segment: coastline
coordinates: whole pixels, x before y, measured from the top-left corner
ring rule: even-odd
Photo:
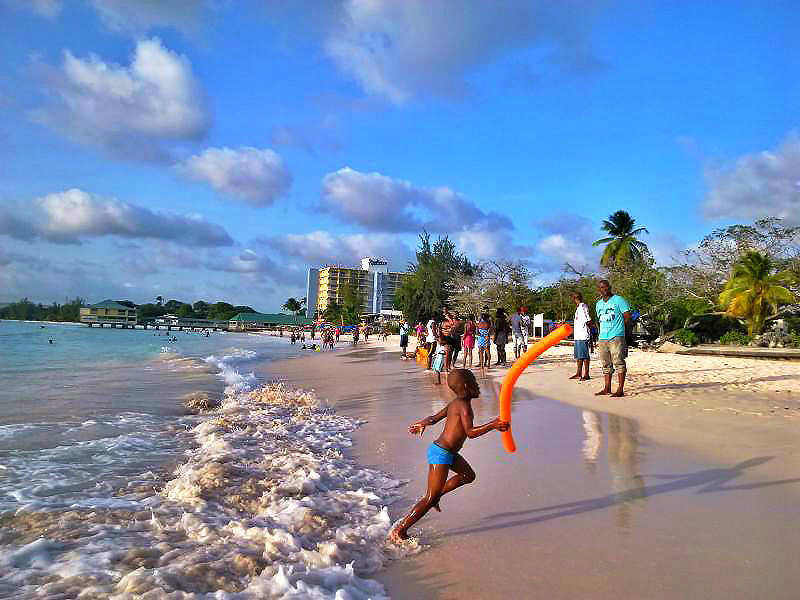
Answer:
[[[493,433],[468,442],[463,453],[479,474],[476,483],[443,500],[443,513],[427,515],[416,532],[427,549],[417,556],[395,561],[375,576],[395,598],[510,597],[524,588],[541,597],[597,598],[658,596],[685,597],[700,586],[709,591],[707,597],[748,598],[758,594],[787,599],[800,584],[799,533],[787,525],[796,523],[800,476],[797,421],[793,417],[752,415],[745,411],[706,411],[696,402],[666,402],[665,390],[643,390],[632,374],[631,395],[619,402],[595,398],[585,385],[566,380],[574,366],[570,355],[549,355],[519,378],[514,397],[515,436],[521,451],[508,457]],[[304,355],[302,360],[277,361],[263,367],[267,373],[292,385],[314,390],[338,412],[367,422],[354,433],[353,455],[359,463],[409,481],[405,497],[389,507],[392,520],[399,518],[424,491],[426,471],[424,454],[434,432],[423,440],[407,434],[406,425],[441,408],[449,399],[445,386],[437,387],[414,361],[400,361],[394,335],[384,344],[377,340],[354,348],[343,340],[336,351]],[[496,416],[496,387],[505,370],[497,369],[481,379],[482,397],[474,402],[477,423]],[[777,393],[753,399],[733,390],[710,403],[793,401],[796,394]],[[586,449],[593,444],[587,419],[596,419],[599,457],[587,462]],[[756,510],[763,516],[757,522],[743,521],[739,515]],[[682,392],[687,398],[703,396],[703,387]],[[743,565],[759,570],[759,577],[746,574]],[[597,385],[597,364],[593,364],[591,386]],[[681,576],[664,565],[683,565]],[[618,489],[620,472],[627,489]]]

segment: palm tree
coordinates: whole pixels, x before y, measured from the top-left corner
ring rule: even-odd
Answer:
[[[650,234],[646,228],[633,229],[635,221],[627,211],[619,210],[612,214],[603,223],[602,229],[611,235],[593,242],[593,246],[598,246],[602,244],[606,244],[601,260],[601,265],[607,267],[630,261],[635,262],[641,261],[648,250],[647,245],[635,238],[642,232]]]
[[[305,304],[305,298],[300,301],[291,296],[285,303],[282,308],[297,315],[298,313],[302,311],[303,304]]]
[[[745,319],[748,325],[748,334],[757,335],[762,331],[766,318],[776,313],[779,304],[788,304],[795,301],[795,295],[785,287],[792,281],[793,275],[786,271],[773,274],[774,265],[770,258],[755,251],[748,251],[734,265],[731,276],[719,297],[720,302],[725,308],[729,315]]]

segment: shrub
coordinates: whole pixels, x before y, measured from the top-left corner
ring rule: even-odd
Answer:
[[[681,345],[686,346],[693,346],[699,343],[697,335],[693,331],[686,329],[680,329],[675,332],[674,336],[674,340]]]
[[[785,344],[786,347],[796,348],[800,348],[800,334],[796,333],[790,333],[788,336],[788,340]]]
[[[739,331],[727,331],[719,340],[720,344],[725,345],[748,345],[752,341],[752,337]]]

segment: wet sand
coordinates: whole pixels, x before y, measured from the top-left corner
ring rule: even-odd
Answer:
[[[505,455],[496,432],[468,441],[462,453],[477,471],[477,482],[442,499],[443,513],[429,513],[413,531],[430,547],[420,555],[393,563],[378,576],[394,598],[726,598],[795,598],[800,585],[800,465],[797,459],[797,430],[794,420],[750,418],[731,431],[731,415],[705,413],[701,423],[670,407],[656,407],[657,417],[631,418],[641,407],[598,401],[590,410],[550,399],[556,397],[578,405],[591,394],[568,380],[570,362],[524,374],[515,393],[514,432],[520,452]],[[422,440],[407,433],[408,423],[441,409],[450,396],[415,364],[372,344],[354,350],[342,345],[338,351],[264,366],[271,375],[285,377],[290,384],[313,388],[339,411],[368,421],[356,434],[354,452],[361,462],[409,480],[406,499],[391,507],[392,518],[399,518],[424,491],[427,468],[424,452],[441,427],[430,427]],[[480,379],[484,395],[474,402],[477,423],[494,418],[497,406],[494,378]]]

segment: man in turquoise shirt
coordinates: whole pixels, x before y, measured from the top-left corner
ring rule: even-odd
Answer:
[[[624,386],[626,374],[626,367],[627,347],[625,339],[626,328],[630,327],[631,319],[630,308],[627,302],[623,297],[613,294],[610,283],[604,279],[600,279],[597,284],[597,289],[601,298],[596,304],[596,313],[599,323],[598,355],[602,363],[605,383],[604,388],[594,395],[609,395],[613,397],[624,397]],[[612,374],[617,371],[618,386],[616,391],[612,394],[611,389]]]

